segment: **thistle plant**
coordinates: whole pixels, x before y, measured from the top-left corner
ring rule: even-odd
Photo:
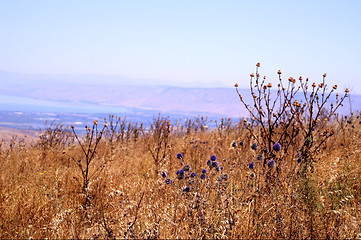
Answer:
[[[59,124],[53,121],[51,122],[45,122],[45,128],[41,133],[39,137],[39,146],[44,150],[44,154],[45,154],[45,150],[53,149],[57,149],[64,150],[65,147],[73,143],[74,141],[74,136],[73,136],[71,131],[68,126],[64,126],[61,122]]]
[[[274,149],[274,144],[279,144],[282,148],[283,155],[287,155],[290,150],[296,151],[300,151],[303,159],[307,162],[312,162],[314,156],[325,143],[328,138],[334,134],[333,130],[325,128],[327,124],[336,113],[337,109],[341,106],[343,102],[348,95],[349,90],[347,88],[344,95],[340,97],[338,93],[335,96],[335,103],[331,102],[329,106],[328,105],[338,85],[334,85],[330,91],[325,81],[326,74],[323,75],[323,81],[319,84],[314,83],[310,86],[308,78],[304,81],[302,77],[299,78],[299,85],[296,84],[296,80],[291,76],[285,85],[282,79],[282,74],[281,69],[277,71],[279,83],[276,90],[272,90],[272,84],[266,82],[266,76],[261,77],[259,73],[260,63],[256,63],[256,74],[250,74],[250,87],[253,103],[247,104],[238,89],[238,84],[235,85],[237,93],[242,104],[250,114],[251,120],[246,126],[252,137],[262,148],[266,148],[270,151],[265,155],[264,164],[270,159],[275,159],[279,162],[283,160],[276,153],[280,150]],[[302,138],[303,145],[299,147],[297,143]],[[302,98],[302,100],[296,100]]]
[[[89,184],[93,178],[97,177],[102,171],[105,167],[109,159],[104,160],[102,164],[93,170],[93,164],[92,164],[94,160],[96,155],[96,151],[102,138],[104,131],[107,127],[107,124],[104,124],[103,128],[99,131],[98,128],[98,121],[95,120],[92,127],[85,126],[86,130],[86,138],[81,140],[75,130],[74,126],[72,124],[71,128],[76,139],[82,151],[83,155],[83,159],[75,160],[72,156],[71,158],[75,163],[78,167],[81,173],[82,180],[81,181],[76,178],[75,179],[81,184],[82,192],[85,196],[85,200],[83,205],[85,209],[90,203]]]
[[[160,115],[156,118],[154,118],[152,122],[148,132],[145,137],[146,137],[146,144],[147,148],[151,155],[154,161],[155,169],[155,174],[158,175],[161,163],[165,160],[170,153],[170,146],[171,134],[172,130],[170,122],[167,118],[161,117]]]
[[[136,142],[138,139],[140,135],[144,134],[143,124],[142,122],[138,128],[138,123],[134,123],[127,120],[125,116],[124,118],[118,117],[113,116],[115,115],[109,115],[107,120],[105,117],[104,121],[107,125],[108,123],[108,128],[106,128],[104,134],[104,138],[110,142],[111,143],[119,142],[123,143],[132,139]]]
[[[261,208],[260,190],[264,189],[268,195],[286,206],[289,201],[295,201],[294,194],[286,195],[285,190],[291,188],[291,192],[298,193],[303,200],[308,218],[309,237],[314,238],[314,225],[318,203],[318,195],[312,175],[306,173],[310,170],[313,173],[315,158],[327,141],[334,133],[330,123],[336,114],[336,112],[350,92],[346,89],[344,95],[335,94],[336,85],[329,89],[325,80],[327,75],[324,74],[321,84],[311,83],[299,76],[298,82],[291,76],[286,83],[283,82],[281,69],[277,73],[279,82],[276,89],[272,90],[272,84],[266,82],[266,77],[261,77],[259,73],[260,63],[256,63],[256,74],[250,74],[250,89],[252,97],[252,104],[247,104],[235,85],[239,99],[250,115],[250,120],[245,120],[243,126],[249,131],[250,140],[254,142],[251,146],[259,162],[262,158],[264,163],[259,165],[259,170],[252,161],[249,165],[253,175],[257,176],[254,182],[255,186],[254,191],[258,197],[254,199],[257,210]],[[256,155],[259,149],[267,149],[263,152],[264,157],[258,157],[260,153]],[[298,165],[298,177],[294,175]],[[298,153],[296,159],[292,157]],[[279,180],[285,177],[285,181]],[[279,237],[283,237],[280,231]]]

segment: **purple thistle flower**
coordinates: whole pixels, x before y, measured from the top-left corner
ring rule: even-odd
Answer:
[[[168,178],[165,180],[166,185],[167,184],[171,184],[172,180]]]
[[[183,159],[183,154],[182,153],[178,153],[177,156],[178,159]]]
[[[184,175],[185,171],[182,169],[179,170],[175,173],[178,175]]]
[[[200,176],[200,177],[202,180],[206,179],[206,174],[202,173]]]
[[[244,146],[244,142],[242,141],[240,141],[239,144],[240,146]]]
[[[212,161],[210,160],[207,161],[207,166],[211,166],[210,167],[212,166]]]
[[[189,171],[191,167],[187,164],[187,166],[186,164],[183,168],[184,171]]]
[[[203,175],[204,174],[208,171],[207,170],[203,168],[202,171]]]
[[[267,164],[269,168],[274,168],[275,166],[275,162],[272,158],[271,160],[269,160]]]
[[[235,141],[232,143],[232,147],[236,148],[237,147],[237,143]]]
[[[279,143],[275,143],[273,146],[273,150],[275,150],[277,152],[281,150],[281,144]]]
[[[251,172],[250,175],[251,178],[255,177],[255,173],[253,172]]]
[[[212,161],[216,161],[217,159],[218,158],[214,155],[211,155],[210,158]]]
[[[197,174],[193,172],[192,172],[190,176],[193,178],[196,177]]]
[[[215,161],[213,162],[212,163],[212,167],[213,167],[217,168],[219,164],[219,162]]]
[[[263,151],[266,155],[268,152],[269,152],[267,148],[264,148]]]
[[[258,154],[257,156],[257,160],[261,160],[259,161],[263,160],[263,155],[262,154]]]
[[[300,156],[297,160],[297,163],[301,163],[302,162],[302,158]]]
[[[161,174],[162,177],[165,178],[167,177],[167,174],[164,170]]]
[[[254,143],[251,145],[251,149],[256,150],[258,149],[258,145],[255,143]]]
[[[254,169],[255,166],[253,162],[248,164],[250,165],[249,166],[248,165],[249,169]]]
[[[180,179],[180,180],[185,178],[185,175],[184,174],[180,174],[176,177],[179,179]]]

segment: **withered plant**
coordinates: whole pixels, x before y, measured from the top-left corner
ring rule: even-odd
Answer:
[[[149,151],[153,159],[155,167],[155,174],[158,175],[159,173],[161,163],[165,162],[165,161],[170,153],[171,141],[171,135],[172,129],[171,124],[168,118],[162,117],[161,118],[160,113],[157,118],[154,118],[147,133],[145,134],[147,150]]]
[[[81,181],[75,178],[81,185],[82,192],[85,196],[85,200],[83,205],[85,209],[90,203],[90,197],[88,189],[90,181],[99,175],[105,167],[109,160],[110,159],[105,159],[101,164],[94,169],[92,169],[93,165],[92,163],[95,158],[97,149],[102,138],[104,131],[107,127],[105,123],[101,131],[98,130],[98,122],[94,120],[93,126],[89,127],[85,126],[86,128],[86,134],[85,139],[80,139],[78,135],[75,131],[74,126],[71,126],[74,135],[78,143],[81,148],[83,154],[83,158],[77,160],[72,157],[71,158],[75,163],[78,167],[81,173],[82,180]]]

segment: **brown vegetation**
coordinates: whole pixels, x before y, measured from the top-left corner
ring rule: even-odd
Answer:
[[[354,238],[359,236],[361,227],[360,195],[361,151],[359,114],[341,118],[331,111],[325,111],[329,99],[325,84],[313,87],[314,98],[305,95],[304,106],[293,100],[294,79],[289,79],[290,88],[280,86],[280,104],[272,107],[273,99],[268,97],[270,87],[262,82],[257,82],[257,91],[253,91],[255,102],[250,110],[251,118],[233,122],[229,119],[222,119],[214,129],[208,129],[205,117],[188,120],[185,124],[170,123],[168,119],[160,116],[155,119],[149,129],[113,116],[108,117],[102,126],[96,121],[82,138],[74,130],[55,123],[43,132],[39,139],[30,146],[15,144],[10,147],[8,142],[2,140],[0,148],[0,238],[195,238]],[[205,173],[205,179],[200,178],[203,168]],[[254,79],[254,74],[251,78],[251,86]],[[173,182],[165,183],[168,178]],[[332,107],[342,103],[343,99]],[[198,174],[192,177],[191,172]],[[189,171],[185,165],[191,166]]]

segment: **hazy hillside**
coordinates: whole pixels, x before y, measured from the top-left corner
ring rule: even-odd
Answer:
[[[146,79],[132,79],[119,76],[97,76],[83,75],[79,76],[63,75],[55,75],[51,76],[36,74],[19,74],[0,71],[0,101],[2,106],[0,110],[27,111],[26,105],[32,112],[35,108],[43,112],[78,112],[109,113],[135,114],[142,115],[146,110],[148,115],[154,113],[161,112],[162,114],[195,116],[204,115],[211,117],[233,117],[246,116],[247,113],[241,104],[233,86],[213,88],[209,85],[202,87],[187,87],[165,86],[165,81]],[[357,95],[351,95],[353,111],[360,109],[361,97]],[[248,89],[240,90],[248,104],[252,101]],[[347,100],[344,109],[345,113],[349,112],[349,104]]]

